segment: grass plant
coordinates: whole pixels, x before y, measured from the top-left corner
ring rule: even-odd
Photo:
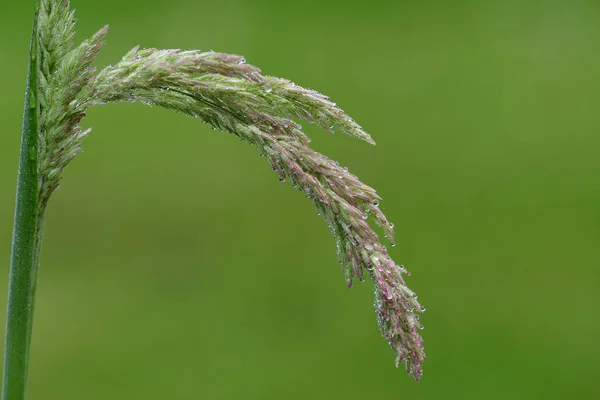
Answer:
[[[371,136],[333,102],[319,92],[301,87],[288,80],[265,75],[241,56],[209,51],[170,49],[142,49],[136,46],[114,65],[98,70],[92,65],[105,40],[108,30],[107,25],[79,45],[74,45],[75,19],[68,0],[39,0],[35,12],[30,49],[29,69],[24,112],[11,263],[2,396],[3,400],[20,400],[25,398],[37,279],[45,210],[51,195],[59,186],[64,169],[82,149],[83,140],[90,131],[80,125],[89,107],[117,102],[141,102],[174,110],[203,121],[218,130],[229,132],[255,147],[269,163],[281,181],[287,181],[311,200],[328,225],[337,242],[338,257],[349,287],[356,278],[362,282],[367,275],[374,283],[375,303],[380,330],[396,355],[396,365],[404,363],[408,373],[418,380],[422,373],[422,363],[425,357],[417,313],[423,311],[414,292],[406,286],[403,277],[408,272],[392,260],[371,224],[379,225],[390,242],[394,244],[393,226],[378,207],[380,198],[376,192],[338,163],[313,150],[299,122],[304,121],[315,124],[329,132],[339,132],[375,144]]]

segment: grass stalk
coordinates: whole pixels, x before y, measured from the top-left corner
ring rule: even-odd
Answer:
[[[24,400],[28,368],[37,271],[41,241],[41,223],[38,219],[38,180],[37,167],[38,117],[37,90],[37,45],[36,40],[38,8],[36,7],[32,31],[22,130],[13,234],[8,297],[2,393],[2,400]]]

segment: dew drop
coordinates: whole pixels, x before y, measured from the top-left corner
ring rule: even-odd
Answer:
[[[378,207],[379,205],[379,201],[378,200],[374,200],[373,203],[374,206]]]

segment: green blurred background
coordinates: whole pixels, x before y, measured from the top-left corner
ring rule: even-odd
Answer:
[[[225,0],[221,1],[143,0],[73,1],[79,21],[78,39],[83,39],[108,22],[112,30],[98,64],[112,64],[133,46],[211,49],[241,54],[268,74],[282,76],[330,95],[379,141],[376,147],[306,127],[315,147],[343,163],[385,197],[381,206],[398,228],[398,245],[389,251],[414,274],[407,280],[428,310],[422,318],[427,355],[424,377],[419,385],[393,366],[393,355],[376,327],[370,282],[348,291],[336,260],[334,241],[309,200],[277,179],[253,148],[194,120],[161,109],[125,104],[91,110],[84,122],[95,129],[67,173],[48,210],[33,342],[29,399],[426,399],[457,398],[474,399],[593,398],[600,369],[600,291],[600,156],[600,4],[596,1],[368,1],[307,0],[302,2]],[[1,299],[6,295],[23,94],[33,1],[2,3],[0,70],[3,81],[0,102],[0,221]]]

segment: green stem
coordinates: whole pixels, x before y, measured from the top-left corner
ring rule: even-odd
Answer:
[[[38,113],[37,94],[37,16],[39,10],[36,6],[30,49],[29,68],[26,91],[19,166],[10,270],[3,379],[2,400],[24,400],[25,394],[31,337],[36,280],[41,240],[41,223],[38,213],[37,140],[37,118]]]

